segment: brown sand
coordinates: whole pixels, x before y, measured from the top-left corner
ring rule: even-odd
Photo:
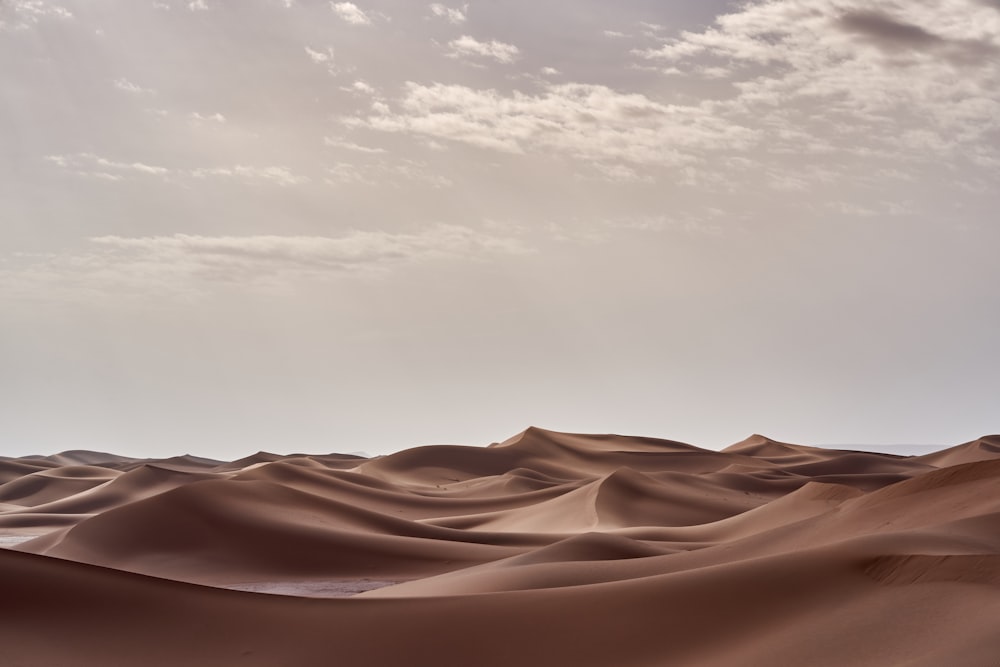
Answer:
[[[0,460],[0,601],[0,664],[7,665],[489,665],[997,665],[1000,648],[1000,437],[992,436],[918,458],[804,447],[754,436],[721,452],[650,438],[564,434],[534,428],[489,448],[442,446],[418,448],[376,459],[260,453],[232,463],[186,456],[154,461],[88,452]]]

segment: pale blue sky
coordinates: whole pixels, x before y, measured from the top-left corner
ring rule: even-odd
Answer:
[[[0,456],[88,447],[144,456],[189,452],[229,459],[258,449],[383,452],[428,443],[487,444],[532,425],[561,430],[644,434],[718,448],[756,432],[799,443],[955,443],[998,430],[1000,295],[995,267],[1000,238],[1000,5],[986,0],[779,0],[743,2],[324,2],[309,0],[2,0],[0,16]]]

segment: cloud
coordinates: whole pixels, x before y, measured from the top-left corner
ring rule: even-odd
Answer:
[[[341,87],[341,90],[352,93],[366,95],[374,95],[376,92],[375,88],[363,80],[357,80],[348,86]]]
[[[391,187],[400,188],[407,182],[416,183],[436,189],[449,188],[455,186],[452,180],[431,170],[425,162],[405,159],[397,159],[392,161],[384,160],[366,164],[354,162],[340,162],[328,167],[325,182],[329,185],[336,187],[348,185],[356,185],[375,186],[381,188]]]
[[[635,168],[620,164],[604,163],[597,163],[593,166],[602,176],[604,180],[619,183],[652,183],[654,179],[648,174],[639,173]]]
[[[212,114],[202,114],[198,112],[193,112],[189,114],[190,119],[198,123],[204,123],[208,122],[220,124],[225,124],[227,121],[226,117],[222,114],[217,112]]]
[[[916,24],[895,18],[882,12],[869,10],[847,11],[838,19],[839,27],[846,32],[856,35],[886,52],[895,53],[904,50],[933,50],[941,53],[945,57],[953,60],[974,62],[978,59],[1000,55],[1000,46],[995,42],[972,37],[952,39],[948,39]]]
[[[303,48],[307,54],[314,63],[321,64],[328,64],[334,62],[334,51],[333,47],[329,47],[324,51],[317,51],[307,46]]]
[[[657,48],[635,52],[645,60],[664,63],[678,76],[715,77],[731,82],[735,93],[714,105],[716,115],[753,124],[766,133],[772,152],[790,155],[819,148],[827,156],[875,158],[908,166],[966,160],[975,147],[995,145],[995,133],[1000,131],[1000,24],[994,11],[978,0],[887,0],[876,10],[864,0],[755,0],[717,18],[714,25],[702,31],[684,32]],[[819,136],[835,137],[826,147],[816,143]]]
[[[943,2],[894,0],[884,3],[878,11],[862,0],[757,0],[744,5],[739,11],[717,17],[715,26],[700,32],[686,32],[656,49],[641,51],[645,56],[674,62],[698,55],[715,56],[744,62],[765,64],[782,63],[801,68],[809,65],[820,66],[831,62],[869,60],[871,55],[842,37],[846,33],[861,37],[873,44],[889,48],[979,44],[989,50],[1000,44],[996,23],[988,10],[975,0],[950,0]]]
[[[149,94],[155,92],[155,91],[138,85],[124,78],[119,78],[114,81],[114,85],[117,89],[134,94]]]
[[[205,0],[191,0],[188,4],[188,9],[191,11],[208,11],[209,8]]]
[[[450,50],[449,57],[457,58],[470,57],[484,57],[493,59],[501,63],[508,64],[513,62],[521,52],[516,46],[493,40],[486,42],[481,42],[470,36],[464,35],[447,43]]]
[[[0,29],[23,29],[47,19],[57,19],[66,20],[74,18],[74,14],[68,9],[62,6],[53,4],[44,0],[8,0],[0,3]]]
[[[335,64],[335,49],[332,47],[327,47],[322,51],[313,49],[305,45],[304,50],[312,62],[325,68],[330,75],[335,76],[341,73],[342,69]]]
[[[295,174],[288,166],[272,166],[262,167],[242,165],[236,165],[231,167],[198,168],[190,171],[190,175],[196,178],[219,177],[248,181],[263,182],[285,187],[302,184],[310,180],[306,177]]]
[[[76,252],[6,258],[0,269],[0,294],[24,298],[60,296],[75,300],[109,295],[117,298],[130,293],[142,298],[152,295],[196,296],[210,292],[215,285],[243,289],[282,287],[360,272],[383,271],[410,264],[447,260],[476,261],[499,256],[531,252],[519,238],[461,226],[437,224],[412,232],[352,231],[340,236],[208,236],[181,234],[142,237],[106,236],[90,238],[90,247]]]
[[[355,152],[371,154],[381,154],[387,151],[381,148],[364,146],[348,141],[342,138],[324,137],[324,145],[336,148],[341,148]]]
[[[112,160],[89,153],[68,155],[51,155],[44,158],[49,162],[63,169],[71,171],[79,175],[93,176],[107,180],[120,180],[127,175],[162,176],[171,173],[168,168],[137,162],[125,162]]]
[[[541,95],[530,95],[515,91],[510,94],[455,85],[433,84],[428,86],[410,82],[403,98],[394,108],[383,104],[370,116],[345,120],[349,126],[361,126],[387,132],[403,132],[460,142],[506,153],[555,152],[596,162],[627,163],[642,165],[679,165],[698,160],[696,153],[724,149],[734,152],[756,144],[756,134],[747,128],[713,117],[710,107],[663,105],[639,93],[621,93],[604,86],[587,84],[548,84]]]
[[[355,4],[350,2],[331,2],[331,7],[336,14],[342,19],[348,23],[355,25],[370,25],[372,22],[371,18]]]
[[[302,184],[309,181],[308,177],[297,174],[285,166],[255,166],[241,165],[214,167],[180,168],[170,168],[136,161],[130,162],[115,160],[89,153],[57,155],[46,156],[45,160],[74,175],[112,181],[121,181],[131,177],[159,177],[172,180],[218,178],[244,181],[250,183],[268,183],[284,187]],[[212,116],[200,118],[216,122],[223,122]]]
[[[523,250],[520,244],[480,233],[470,228],[451,225],[437,225],[416,233],[392,233],[381,231],[354,231],[341,237],[264,235],[260,236],[225,236],[211,237],[181,234],[152,237],[134,237],[108,236],[92,238],[93,243],[133,257],[140,256],[172,262],[180,259],[182,264],[196,263],[204,267],[248,269],[307,269],[335,270],[444,257],[457,257],[491,251],[518,252]]]
[[[914,48],[936,46],[946,40],[919,26],[894,19],[882,12],[871,10],[858,11],[848,12],[839,18],[839,23],[844,29],[870,38],[874,41],[892,46],[904,46]]]
[[[469,5],[467,3],[458,8],[454,8],[438,3],[432,3],[429,7],[433,15],[445,19],[450,23],[457,25],[463,23],[467,20],[467,14]]]

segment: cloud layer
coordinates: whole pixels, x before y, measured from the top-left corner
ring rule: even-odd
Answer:
[[[25,297],[39,296],[39,292],[77,299],[89,294],[119,295],[153,293],[163,296],[192,295],[211,292],[214,286],[244,286],[251,284],[277,289],[292,288],[297,282],[331,278],[349,272],[377,272],[412,263],[448,260],[476,261],[504,255],[528,253],[529,249],[517,236],[502,236],[459,226],[439,224],[411,233],[359,230],[340,236],[204,236],[185,234],[148,237],[101,236],[90,239],[91,248],[83,252],[50,254],[41,256],[24,255],[19,258],[20,267],[0,270],[5,287],[0,294]]]

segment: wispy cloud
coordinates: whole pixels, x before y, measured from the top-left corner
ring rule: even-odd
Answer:
[[[635,52],[649,62],[660,63],[675,76],[722,79],[731,83],[735,94],[714,104],[715,115],[752,125],[765,134],[771,155],[825,154],[828,162],[854,157],[891,163],[878,166],[908,170],[924,165],[967,161],[986,145],[990,154],[1000,156],[1000,148],[992,138],[1000,129],[1000,21],[995,8],[977,0],[886,2],[876,8],[861,0],[756,0],[718,18],[712,27],[698,32],[684,32],[658,47]],[[781,180],[788,185],[800,178],[794,173]]]
[[[117,161],[89,153],[68,155],[51,155],[44,158],[49,162],[63,169],[68,170],[80,175],[91,175],[109,180],[120,180],[125,174],[136,174],[148,176],[160,176],[169,174],[170,170],[166,167],[151,165],[136,161],[132,162]]]
[[[62,6],[43,0],[7,0],[0,3],[0,31],[11,30],[24,30],[47,19],[66,20],[73,19],[74,15],[70,10]]]
[[[340,87],[342,91],[363,95],[374,95],[376,92],[375,88],[365,81],[363,80],[356,80],[349,85]]]
[[[643,165],[680,165],[696,160],[695,152],[745,149],[756,143],[757,133],[737,124],[713,116],[710,107],[682,107],[662,104],[638,93],[621,93],[604,86],[584,84],[548,85],[541,95],[530,95],[518,92],[506,94],[490,89],[484,90],[455,85],[409,83],[404,97],[395,107],[381,106],[372,115],[347,120],[348,125],[358,125],[389,132],[405,132],[460,142],[507,153],[554,152],[598,162],[625,162]]]
[[[222,268],[228,266],[240,272],[273,269],[335,270],[376,266],[418,260],[461,256],[486,252],[520,252],[524,250],[520,243],[484,234],[469,228],[450,225],[436,225],[416,233],[394,233],[378,231],[354,231],[341,237],[307,236],[223,236],[213,237],[179,234],[168,236],[130,238],[118,236],[106,236],[90,239],[94,243],[128,255],[169,260],[189,260],[207,267]]]
[[[304,46],[304,51],[312,62],[325,68],[330,75],[335,76],[341,73],[341,68],[336,64],[335,49],[331,46],[326,47],[322,50],[314,49],[308,46]]]
[[[335,53],[333,47],[328,47],[323,51],[318,51],[307,46],[303,49],[309,57],[314,63],[321,64],[329,64],[333,62],[335,57]]]
[[[997,96],[993,84],[1000,71],[1000,26],[995,12],[974,1],[884,3],[877,12],[860,0],[787,0],[780,2],[752,2],[739,11],[719,17],[714,27],[701,32],[686,32],[661,47],[641,52],[648,59],[680,63],[696,58],[714,58],[736,80],[740,96],[738,101],[747,106],[837,100],[829,107],[831,114],[867,116],[866,128],[878,113],[892,111],[934,118],[946,126],[956,121],[956,104],[981,106],[978,119],[996,127]],[[762,75],[750,68],[772,66]]]
[[[16,257],[17,262],[5,262],[0,271],[0,294],[25,298],[37,295],[62,295],[67,298],[96,297],[131,293],[193,296],[210,292],[215,285],[246,289],[290,286],[301,281],[321,280],[356,272],[382,272],[398,266],[451,259],[466,261],[482,260],[497,256],[531,252],[519,238],[466,227],[441,224],[411,232],[355,231],[339,236],[208,236],[181,234],[142,237],[106,236],[90,238],[90,248],[71,253]]]
[[[273,184],[283,187],[298,185],[310,181],[307,177],[299,175],[286,166],[267,166],[263,167],[243,165],[236,165],[229,167],[198,168],[190,171],[190,175],[196,178],[221,177],[231,179]]]
[[[434,172],[425,162],[406,159],[381,160],[365,164],[354,162],[340,162],[327,167],[325,182],[332,186],[353,186],[360,185],[383,188],[401,188],[407,183],[418,183],[423,186],[439,189],[454,187],[454,182],[447,177]],[[349,145],[344,148],[375,154],[385,153],[383,151],[373,150],[358,146]]]
[[[157,177],[169,180],[220,178],[243,181],[249,183],[267,183],[284,187],[305,183],[309,181],[308,177],[296,173],[288,166],[263,166],[243,165],[185,168],[174,168],[147,164],[137,160],[131,162],[111,159],[90,153],[55,155],[46,156],[46,161],[74,175],[112,181],[121,181],[131,177]],[[200,118],[216,122],[225,122],[219,113],[219,119],[212,116]]]
[[[324,145],[329,147],[346,149],[353,152],[373,154],[381,154],[387,152],[382,148],[372,147],[360,145],[342,138],[332,137],[328,136],[324,138]]]
[[[189,114],[190,119],[198,123],[206,123],[225,124],[227,121],[226,117],[220,113],[203,114],[198,112],[193,112]]]
[[[433,15],[442,18],[455,25],[463,23],[467,20],[467,14],[469,5],[465,4],[458,8],[450,7],[440,3],[432,3],[429,7]]]
[[[119,78],[114,81],[114,85],[117,89],[134,94],[147,94],[155,92],[152,89],[146,88],[132,82],[125,78]]]
[[[473,57],[483,57],[492,59],[505,64],[512,63],[521,53],[517,46],[493,40],[486,42],[481,42],[470,36],[464,35],[448,43],[450,57],[458,58]]]
[[[369,15],[352,2],[331,2],[331,7],[336,14],[342,19],[348,23],[355,25],[370,25],[372,21]]]

